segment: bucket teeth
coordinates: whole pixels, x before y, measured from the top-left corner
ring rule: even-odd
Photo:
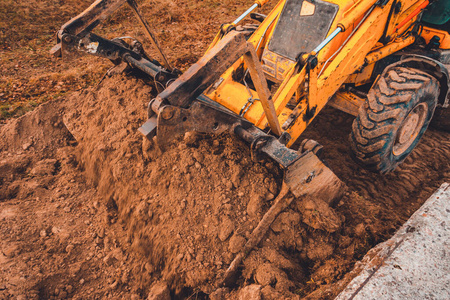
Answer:
[[[312,152],[307,152],[301,157],[286,169],[284,181],[289,186],[290,190],[297,198],[302,197],[312,197],[312,199],[319,198],[327,203],[331,203],[342,197],[346,189],[346,185]]]
[[[156,135],[157,127],[157,116],[155,115],[148,119],[138,130],[141,134],[143,134],[146,138],[150,140],[151,139]]]

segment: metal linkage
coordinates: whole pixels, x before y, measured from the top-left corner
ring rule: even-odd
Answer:
[[[256,8],[261,7],[267,3],[269,1],[267,0],[256,0],[254,4],[246,11],[233,22],[232,24],[235,25],[239,24],[243,19],[256,9]]]
[[[62,35],[61,42],[63,54],[67,55],[71,55],[75,52],[79,51],[109,59],[116,64],[125,61],[135,68],[139,69],[164,85],[171,80],[178,77],[178,72],[170,72],[161,66],[155,61],[151,61],[142,55],[126,47],[126,43],[123,45],[117,41],[110,41],[92,33],[87,34],[82,38],[66,33]]]
[[[338,27],[321,43],[313,50],[313,53],[316,54],[319,52],[329,43],[341,32],[342,32],[342,28]]]
[[[141,13],[135,0],[96,0],[89,8],[62,26],[57,36],[58,43],[50,52],[56,56],[70,57],[79,52],[83,52],[109,59],[116,65],[123,61],[147,74],[155,80],[155,84],[160,84],[165,88],[181,73],[176,69],[171,67],[160,47],[148,24]],[[117,38],[112,40],[105,39],[91,32],[98,24],[112,14],[125,3],[129,4],[143,26],[151,42],[161,57],[163,65],[149,57],[144,51],[141,43],[130,37]],[[131,39],[135,41],[129,46],[123,39]]]
[[[233,23],[235,25],[239,24],[242,20],[254,10],[257,8],[258,8],[258,4],[256,3],[252,5],[249,9],[236,19]]]
[[[158,43],[157,40],[154,35],[150,29],[150,27],[144,17],[143,17],[135,0],[127,0],[127,1],[137,16],[139,21],[144,28],[152,44],[158,52],[163,61],[163,63],[164,67],[170,71],[172,71],[172,67],[168,61],[166,57]]]

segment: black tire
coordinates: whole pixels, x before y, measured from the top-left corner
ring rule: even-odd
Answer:
[[[435,110],[439,93],[439,84],[437,80],[428,74],[418,70],[401,67],[395,67],[383,73],[371,89],[365,102],[360,108],[357,118],[354,120],[350,137],[350,141],[352,156],[356,162],[369,170],[382,173],[386,173],[395,169],[411,152],[419,142],[429,124]]]

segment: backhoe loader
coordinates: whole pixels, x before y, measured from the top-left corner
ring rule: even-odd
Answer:
[[[449,105],[449,74],[445,64],[450,64],[450,0],[282,0],[266,15],[253,12],[269,1],[259,0],[233,22],[222,26],[203,57],[183,73],[173,68],[164,54],[135,0],[97,0],[85,11],[64,25],[57,35],[58,44],[51,51],[58,56],[70,56],[77,52],[84,52],[109,59],[115,64],[138,69],[146,74],[160,90],[155,99],[149,99],[148,120],[139,130],[149,139],[155,137],[162,148],[187,131],[214,133],[232,132],[250,145],[251,152],[254,157],[268,156],[285,169],[285,181],[295,196],[326,190],[330,184],[341,186],[340,180],[318,160],[322,147],[316,142],[308,140],[296,144],[301,135],[327,104],[355,116],[349,139],[350,153],[358,164],[372,171],[386,173],[395,169],[411,152],[419,142],[438,108],[440,116]],[[93,28],[125,3],[129,4],[143,26],[161,62],[148,55],[140,41],[127,37],[108,40],[92,33]],[[249,16],[257,26],[241,26],[242,21]],[[299,151],[292,150],[300,145]]]

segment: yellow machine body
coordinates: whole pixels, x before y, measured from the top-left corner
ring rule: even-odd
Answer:
[[[275,121],[280,125],[281,133],[287,133],[290,138],[286,146],[291,146],[298,138],[317,115],[334,96],[334,101],[340,101],[340,106],[357,107],[361,104],[362,99],[339,89],[345,84],[363,85],[373,82],[375,66],[376,62],[410,45],[416,40],[415,36],[406,34],[420,15],[422,9],[428,4],[428,0],[413,0],[389,1],[384,5],[375,5],[378,0],[328,0],[327,2],[339,7],[328,33],[329,35],[339,27],[342,31],[318,53],[302,53],[305,60],[311,56],[317,56],[317,66],[310,68],[305,65],[300,70],[298,61],[287,58],[268,50],[268,46],[280,17],[286,1],[280,1],[251,36],[248,41],[255,49],[267,79],[273,83],[271,96],[277,117]],[[261,129],[268,129],[268,121],[259,96],[256,90],[234,80],[234,74],[241,68],[247,69],[243,57],[221,76],[219,81],[206,91],[205,95],[243,117]],[[421,32],[428,42],[434,35],[441,35],[441,47],[450,48],[450,38],[447,32],[426,28]],[[314,13],[314,1],[304,0],[301,13],[309,14]],[[210,49],[220,41],[220,33],[211,45]],[[384,43],[379,42],[382,37],[389,39]],[[271,132],[277,134],[274,127]]]

